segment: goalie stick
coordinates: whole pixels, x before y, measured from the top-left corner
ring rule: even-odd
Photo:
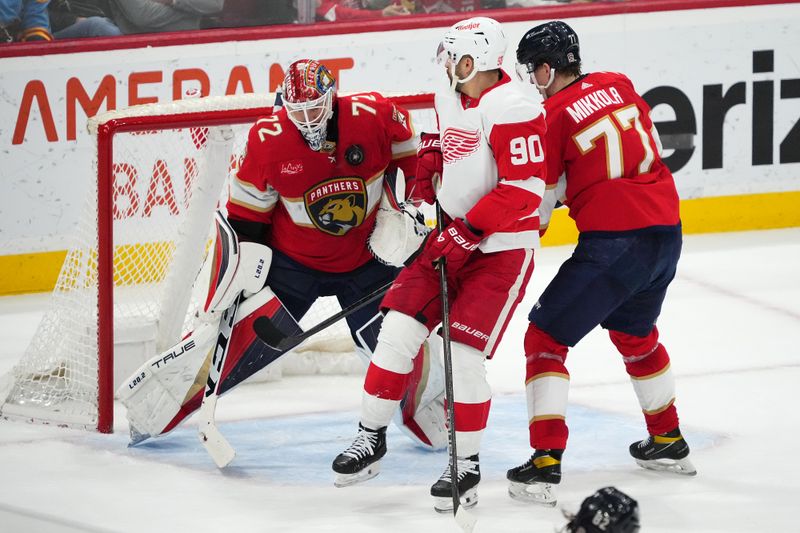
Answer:
[[[447,274],[446,269],[446,259],[443,255],[439,260],[438,267],[440,278],[441,318],[441,335],[443,343],[443,350],[446,403],[447,407],[449,454],[454,518],[458,525],[465,531],[469,533],[473,531],[478,520],[461,506],[458,487],[457,453],[454,406],[455,402],[454,396],[453,373],[450,333],[450,321]],[[443,215],[440,204],[436,201],[437,227],[440,236],[443,231]]]
[[[234,302],[223,314],[220,320],[219,334],[212,358],[201,407],[198,412],[198,436],[201,442],[218,467],[223,468],[229,464],[235,456],[235,451],[216,426],[215,413],[221,379],[221,374],[228,351],[229,343],[236,313],[242,298],[240,294]]]
[[[208,370],[208,377],[202,403],[197,414],[197,435],[208,453],[219,468],[226,468],[237,454],[219,430],[214,416],[216,412],[219,395],[219,386],[222,381],[221,377],[222,369],[225,365],[225,357],[228,353],[234,321],[242,297],[238,296],[231,306],[223,313],[219,325],[219,335],[217,335],[217,343],[211,361],[211,366]]]
[[[394,281],[391,281],[382,286],[311,328],[297,335],[287,335],[275,326],[272,320],[265,316],[257,318],[252,325],[257,336],[267,345],[279,351],[288,351],[312,336],[351,314],[361,309],[386,293]]]

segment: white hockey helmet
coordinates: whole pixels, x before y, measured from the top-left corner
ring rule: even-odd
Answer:
[[[507,47],[507,39],[500,24],[496,20],[485,17],[474,17],[457,23],[447,30],[442,41],[442,46],[447,55],[447,65],[454,83],[465,83],[474,77],[477,72],[497,69],[501,68],[503,60]],[[464,79],[458,79],[455,75],[455,67],[464,56],[469,56],[474,60],[474,70]]]

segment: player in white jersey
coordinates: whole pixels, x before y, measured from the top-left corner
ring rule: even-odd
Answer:
[[[430,236],[415,261],[403,270],[381,304],[386,314],[365,380],[359,432],[353,444],[333,461],[339,487],[376,476],[379,461],[386,451],[385,430],[404,393],[414,357],[422,342],[441,322],[440,280],[436,266],[444,256],[448,275],[453,368],[455,421],[459,493],[466,508],[477,503],[476,486],[480,479],[478,454],[489,411],[491,394],[483,361],[492,356],[533,271],[533,248],[539,245],[538,207],[545,188],[543,163],[545,123],[541,106],[501,69],[507,42],[500,25],[492,19],[478,17],[459,22],[446,32],[441,48],[447,76],[435,100],[441,133],[440,143],[435,135],[426,134],[420,146],[416,188],[424,200],[431,203],[438,199],[445,214],[445,229]],[[450,466],[431,489],[437,512],[452,511]],[[441,172],[442,186],[436,199],[432,178]]]

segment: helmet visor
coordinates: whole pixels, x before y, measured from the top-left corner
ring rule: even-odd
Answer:
[[[535,66],[531,63],[521,63],[517,62],[515,65],[515,69],[517,76],[519,80],[527,83],[536,84],[535,80],[534,75]]]

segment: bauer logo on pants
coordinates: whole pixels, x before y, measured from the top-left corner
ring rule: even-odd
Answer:
[[[343,235],[353,228],[361,224],[365,217],[367,201],[366,187],[362,177],[339,177],[328,180],[313,187],[305,193],[304,198],[306,209],[315,227],[329,234],[338,236]]]

